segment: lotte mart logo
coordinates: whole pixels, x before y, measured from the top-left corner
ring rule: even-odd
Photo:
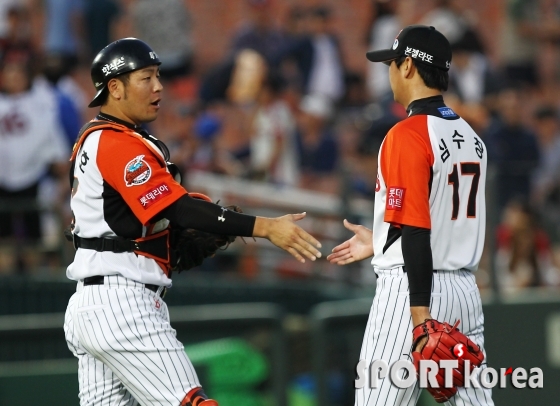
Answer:
[[[493,368],[475,368],[471,373],[469,360],[464,360],[464,366],[465,388],[495,388],[499,383],[499,388],[506,388],[507,379],[510,375],[512,386],[518,389],[527,388],[543,388],[543,372],[541,368],[531,368],[528,373],[525,368],[500,368],[500,372]],[[381,380],[388,378],[394,386],[404,389],[416,384],[417,380],[416,370],[412,362],[405,360],[398,360],[390,366],[384,360],[374,360],[368,368],[365,360],[360,360],[356,367],[357,378],[355,382],[355,388],[360,389],[364,387],[369,375],[369,387],[373,389],[377,388],[382,384]],[[458,360],[440,360],[438,365],[434,360],[421,360],[419,364],[419,388],[426,388],[430,387],[435,388],[439,387],[436,377],[440,369],[444,369],[444,387],[449,388],[453,387],[452,371],[458,368]]]

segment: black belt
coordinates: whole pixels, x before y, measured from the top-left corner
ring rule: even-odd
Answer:
[[[65,233],[67,239],[73,242],[75,249],[80,248],[94,250],[98,252],[105,252],[124,253],[128,252],[142,255],[156,260],[168,266],[171,261],[170,243],[169,230],[164,231],[145,237],[135,240],[123,238],[102,238],[104,237],[84,238],[80,237],[71,232]]]
[[[100,275],[96,276],[95,276],[84,278],[83,283],[84,286],[95,285],[103,285],[104,283],[104,276]],[[144,284],[145,288],[146,288],[156,293],[160,287],[161,286],[150,284]],[[163,293],[162,291],[162,295],[163,297]],[[165,287],[164,290],[165,292]]]
[[[406,273],[407,272],[404,266],[402,267],[403,269],[403,273]],[[437,270],[433,270],[433,273],[437,273],[439,271]]]
[[[81,248],[94,250],[100,252],[104,252],[108,251],[117,253],[132,252],[139,249],[139,244],[132,240],[111,238],[84,238],[74,235],[74,243],[76,248]]]

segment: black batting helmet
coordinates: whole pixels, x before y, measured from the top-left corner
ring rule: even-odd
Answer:
[[[102,105],[105,99],[107,83],[112,79],[122,74],[140,69],[152,65],[160,65],[161,63],[156,53],[144,42],[135,38],[125,38],[113,42],[101,50],[94,59],[91,68],[91,77],[97,93],[89,105],[89,107],[94,107]]]

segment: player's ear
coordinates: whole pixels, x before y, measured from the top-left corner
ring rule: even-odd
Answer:
[[[123,97],[124,93],[124,83],[116,78],[111,78],[107,84],[107,89],[111,97],[112,97],[117,100],[119,100]]]
[[[401,66],[400,70],[404,78],[408,79],[412,78],[413,75],[416,69],[413,61],[411,57],[406,57],[406,58]]]

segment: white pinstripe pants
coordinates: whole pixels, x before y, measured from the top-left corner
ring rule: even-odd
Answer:
[[[196,373],[181,344],[176,338],[176,332],[170,325],[167,305],[157,294],[145,288],[143,284],[116,275],[106,276],[103,285],[84,286],[79,281],[76,293],[71,297],[66,312],[64,329],[68,347],[79,360],[79,397],[81,406],[105,405],[109,406],[124,405],[161,405],[178,406],[190,389],[200,386]]]
[[[365,360],[368,366],[375,360],[382,360],[391,365],[400,359],[411,361],[410,352],[412,341],[412,320],[409,305],[409,292],[407,275],[399,268],[388,270],[378,270],[377,286],[361,349],[360,360]],[[485,355],[483,331],[484,319],[479,291],[472,272],[463,270],[456,271],[438,271],[433,274],[432,293],[430,309],[431,315],[439,321],[453,324],[458,319],[462,320],[458,328],[481,348]],[[370,389],[369,383],[356,390],[355,406],[372,406],[415,405],[420,395],[420,390],[417,384],[405,389],[400,389],[390,383],[389,377],[381,380],[378,388]],[[490,389],[462,387],[446,405],[457,406],[493,406]],[[486,367],[486,361],[481,368]]]

